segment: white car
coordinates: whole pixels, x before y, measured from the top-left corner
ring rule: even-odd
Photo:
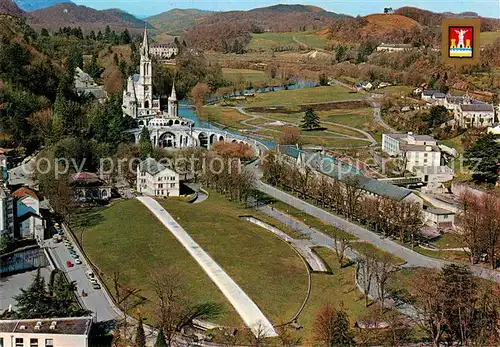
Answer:
[[[76,258],[74,262],[76,263],[74,264],[82,264],[82,261],[78,258],[77,259]]]
[[[94,278],[92,278],[88,280],[91,282],[89,283],[94,284],[98,284],[97,280]]]

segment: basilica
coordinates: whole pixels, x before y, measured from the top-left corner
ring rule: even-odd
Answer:
[[[175,89],[175,83],[172,87],[172,91],[168,101],[168,106],[166,110],[162,110],[160,104],[160,98],[153,95],[152,71],[152,62],[147,30],[145,29],[143,41],[140,50],[140,64],[139,73],[129,77],[126,90],[124,90],[122,108],[124,116],[130,116],[135,120],[138,128],[129,132],[134,133],[146,126],[150,132],[151,140],[154,146],[178,148],[183,147],[189,147],[199,145],[198,141],[194,138],[192,132],[194,125],[194,121],[190,119],[179,117],[178,110],[178,102]]]

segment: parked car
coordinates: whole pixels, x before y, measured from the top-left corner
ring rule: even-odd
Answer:
[[[69,251],[70,254],[76,254],[76,249],[75,251],[72,247]]]
[[[82,264],[82,262],[78,257],[76,260],[75,258],[75,264],[79,264],[77,265]]]
[[[95,276],[92,271],[91,272],[90,270],[86,272],[86,277],[90,279],[95,279]]]
[[[53,241],[57,243],[58,243],[62,241],[62,239],[61,235],[58,234],[54,234],[52,237]]]
[[[98,284],[100,283],[94,282],[96,283],[92,283],[92,285],[93,289],[97,290],[101,288],[102,287]]]
[[[91,282],[89,283],[94,284],[98,284],[97,280],[94,278],[88,280]]]
[[[77,258],[79,258],[79,255],[75,253],[72,253],[71,256],[72,257],[76,259]]]
[[[72,267],[75,265],[69,260],[67,261],[66,262],[67,267]]]

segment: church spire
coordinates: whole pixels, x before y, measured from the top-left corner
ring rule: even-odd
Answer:
[[[174,81],[173,83],[172,90],[170,99],[174,100],[178,100],[176,98],[175,83]]]
[[[145,58],[149,58],[149,45],[147,27],[147,23],[145,23],[145,25],[143,41],[141,48],[142,48],[142,54]]]

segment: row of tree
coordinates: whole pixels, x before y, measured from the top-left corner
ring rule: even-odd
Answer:
[[[351,174],[345,175],[340,180],[318,173],[308,165],[300,166],[292,164],[282,159],[282,154],[270,151],[267,155],[263,164],[264,178],[269,184],[295,192],[304,199],[310,199],[320,206],[333,211],[338,214],[357,221],[364,224],[378,232],[381,232],[388,236],[395,236],[402,242],[408,242],[418,239],[423,222],[420,204],[409,201],[400,201],[380,196],[369,196],[363,189],[359,177]]]

